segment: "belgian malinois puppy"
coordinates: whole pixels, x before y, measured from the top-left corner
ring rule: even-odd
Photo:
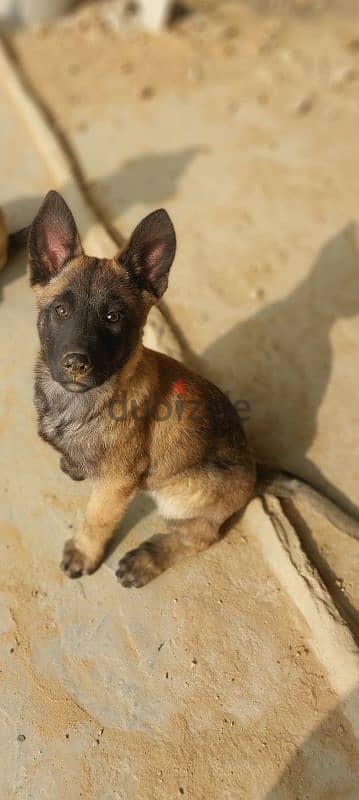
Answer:
[[[182,556],[197,553],[218,540],[221,526],[235,511],[244,508],[253,494],[256,479],[255,463],[245,438],[238,415],[227,398],[214,386],[169,357],[145,348],[142,342],[143,329],[150,309],[165,292],[176,248],[175,231],[166,210],[155,210],[137,226],[124,252],[111,260],[88,257],[84,254],[73,216],[62,197],[52,190],[45,199],[31,227],[29,238],[30,273],[38,304],[38,330],[42,349],[36,365],[35,398],[41,436],[61,453],[60,468],[75,480],[90,478],[95,482],[83,527],[65,544],[62,567],[70,578],[92,573],[101,563],[112,535],[136,490],[145,488],[156,499],[160,511],[169,521],[170,533],[155,536],[121,559],[117,574],[123,586],[143,586]],[[123,414],[124,392],[129,410]]]
[[[219,539],[222,525],[235,512],[244,509],[256,490],[256,466],[235,409],[219,389],[171,358],[143,347],[142,336],[148,313],[167,288],[169,271],[175,255],[176,239],[172,222],[164,209],[152,212],[136,227],[125,250],[111,259],[91,258],[84,253],[72,213],[61,196],[53,190],[46,197],[30,229],[28,239],[30,274],[38,305],[38,329],[41,347],[35,371],[35,399],[41,436],[60,452],[60,468],[75,480],[91,478],[94,486],[83,525],[64,546],[62,569],[73,578],[94,572],[103,560],[107,546],[127,506],[138,489],[149,491],[157,502],[160,513],[168,520],[169,533],[156,535],[120,559],[117,576],[124,587],[141,587],[181,558],[202,551]],[[293,490],[277,479],[273,493],[291,495]],[[332,509],[320,508],[328,516],[336,517]]]

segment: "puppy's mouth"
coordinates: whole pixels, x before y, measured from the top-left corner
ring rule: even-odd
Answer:
[[[73,393],[83,393],[95,388],[95,384],[87,384],[79,382],[74,382],[68,381],[70,382],[61,382],[61,386],[67,391]]]

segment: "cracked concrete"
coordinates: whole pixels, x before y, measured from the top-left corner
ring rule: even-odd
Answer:
[[[246,424],[260,455],[300,472],[356,502],[359,467],[354,432],[358,430],[355,377],[358,325],[357,234],[346,224],[357,217],[353,132],[359,110],[351,81],[336,95],[327,76],[355,57],[342,47],[353,35],[352,21],[324,16],[308,21],[259,18],[241,9],[241,48],[226,30],[233,25],[233,4],[227,3],[221,12],[208,12],[206,35],[190,25],[162,36],[160,49],[145,37],[121,43],[121,71],[118,66],[119,35],[101,31],[89,15],[85,36],[82,21],[18,35],[17,45],[23,66],[76,153],[91,196],[83,196],[66,155],[21,87],[4,55],[0,70],[2,203],[12,228],[25,223],[49,186],[62,187],[78,218],[89,248],[105,252],[114,245],[94,215],[94,205],[125,234],[152,206],[167,204],[179,231],[180,246],[166,303],[170,314],[189,343],[188,351],[238,399],[248,399],[252,411]],[[252,502],[243,519],[216,548],[170,571],[141,591],[120,589],[113,573],[119,557],[154,530],[164,529],[149,499],[141,496],[130,509],[106,563],[94,576],[70,583],[58,569],[63,540],[82,513],[89,488],[70,482],[58,469],[58,456],[37,439],[32,401],[32,365],[37,347],[33,306],[21,255],[9,262],[1,276],[0,421],[1,512],[0,689],[1,796],[23,800],[42,797],[160,799],[183,797],[229,800],[356,799],[358,782],[359,664],[356,644],[340,612],[355,625],[358,570],[357,544],[307,514],[301,540],[277,503]],[[181,351],[166,321],[157,313],[147,334],[159,348]],[[322,98],[308,118],[298,117],[293,108],[314,83]],[[161,89],[148,103],[138,94],[144,83]],[[311,42],[318,42],[318,25],[324,45],[312,57]],[[317,558],[325,585],[305,553]],[[88,59],[95,46],[99,60]],[[200,59],[206,42],[207,62]]]

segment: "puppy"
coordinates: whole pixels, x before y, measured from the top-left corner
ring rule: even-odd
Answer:
[[[221,525],[235,512],[244,508],[253,494],[256,480],[255,462],[244,435],[239,417],[230,402],[216,387],[167,356],[145,348],[142,342],[143,329],[150,309],[165,292],[176,248],[175,230],[165,210],[154,211],[137,226],[124,252],[109,260],[85,256],[73,216],[61,196],[52,190],[45,199],[30,229],[28,246],[31,283],[36,293],[38,308],[38,329],[41,347],[35,371],[35,401],[38,414],[40,435],[60,452],[60,467],[73,479],[91,478],[94,485],[83,525],[65,545],[62,566],[67,576],[76,577],[95,571],[104,557],[109,540],[137,489],[148,490],[156,500],[161,514],[168,519],[169,533],[153,537],[121,560],[117,574],[123,586],[142,586],[184,556],[200,552],[219,539]]]
[[[261,485],[256,483],[256,465],[235,409],[218,388],[171,358],[144,347],[141,337],[150,308],[164,295],[176,248],[175,230],[165,210],[153,211],[137,226],[123,252],[111,259],[92,258],[84,253],[72,213],[61,196],[53,190],[46,197],[27,235],[30,277],[37,299],[40,351],[35,370],[35,397],[40,435],[60,453],[60,468],[75,480],[90,478],[94,484],[83,524],[64,546],[62,568],[71,579],[94,572],[103,560],[109,541],[137,489],[149,491],[157,502],[160,513],[168,520],[168,533],[152,537],[120,560],[117,576],[124,587],[141,587],[185,556],[201,552],[219,539],[223,524],[233,513],[244,509],[255,493],[272,492],[278,496],[301,494],[338,525],[357,537],[358,524],[306,485],[287,476],[265,475]]]

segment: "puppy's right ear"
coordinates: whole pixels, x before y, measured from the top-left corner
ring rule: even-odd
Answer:
[[[69,208],[60,194],[52,190],[46,196],[31,226],[28,245],[29,251],[30,273],[31,285],[37,284],[44,285],[61,271],[69,259],[84,254],[74,218]]]
[[[167,289],[169,271],[176,252],[176,234],[171,220],[165,209],[158,209],[145,217],[136,227],[125,250],[120,256],[120,261],[127,269],[140,286],[147,289],[155,298],[159,299]]]

